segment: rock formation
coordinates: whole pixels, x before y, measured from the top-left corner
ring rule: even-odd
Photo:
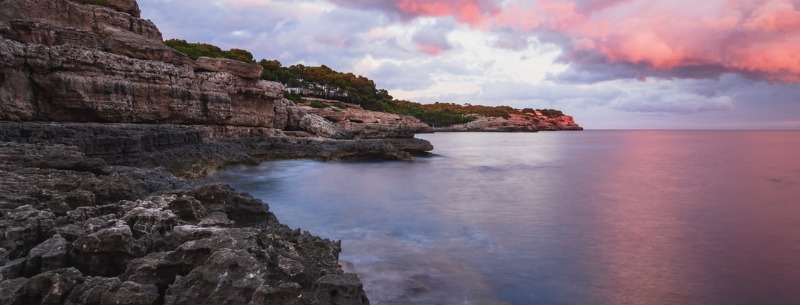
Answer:
[[[584,130],[574,120],[572,116],[563,116],[551,118],[538,111],[521,114],[510,114],[508,118],[498,117],[489,117],[478,115],[474,115],[477,119],[469,123],[435,128],[436,132],[529,132],[546,131],[569,130]]]
[[[399,115],[382,112],[364,110],[358,105],[346,103],[327,101],[322,101],[330,107],[322,108],[315,108],[307,106],[300,106],[307,112],[318,115],[328,120],[333,122],[340,127],[354,134],[355,137],[363,139],[392,138],[413,138],[414,134],[419,133],[430,133],[434,131],[430,126],[411,116],[405,115]]]
[[[263,202],[219,184],[199,185],[179,179],[162,170],[112,166],[100,159],[87,157],[74,146],[41,144],[0,143],[0,213],[0,292],[0,304],[220,304],[335,304],[323,301],[335,296],[347,296],[337,304],[369,304],[356,275],[343,273],[338,264],[339,244],[281,225]]]
[[[196,62],[164,45],[158,27],[141,17],[135,0],[0,0],[0,248],[0,304],[188,304],[197,303],[276,304],[369,304],[357,275],[344,273],[338,264],[339,244],[281,225],[265,203],[223,185],[207,185],[183,178],[197,178],[230,164],[255,164],[263,160],[286,158],[336,158],[374,156],[408,160],[413,154],[433,150],[429,142],[408,136],[420,126],[402,123],[403,119],[362,119],[370,126],[358,130],[284,101],[280,84],[260,80],[261,66],[216,58],[199,58]]]

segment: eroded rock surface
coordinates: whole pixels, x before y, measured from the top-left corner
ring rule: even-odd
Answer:
[[[4,142],[0,146],[0,225],[0,285],[3,304],[191,304],[195,303],[284,304],[368,304],[357,276],[345,275],[338,264],[340,244],[282,225],[264,202],[220,184],[199,185],[159,173],[150,177],[161,177],[163,185],[171,185],[155,192],[132,190],[143,188],[137,182],[143,171],[159,171],[108,165],[101,160],[88,172],[84,168],[59,164],[54,167],[34,160],[58,159],[78,163],[90,160],[74,146]],[[100,181],[113,181],[128,191],[122,199],[104,195],[102,189],[86,187],[84,197],[95,198],[78,205],[63,204],[61,213],[52,213],[50,201],[61,201],[84,186]],[[327,279],[338,275],[350,280],[330,283]],[[329,302],[331,290],[341,292],[340,298]],[[61,177],[57,180],[41,179],[46,176]]]

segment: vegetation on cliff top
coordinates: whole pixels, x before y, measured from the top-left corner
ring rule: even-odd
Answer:
[[[264,68],[261,78],[282,83],[286,88],[286,98],[300,103],[300,97],[315,97],[336,100],[360,105],[363,109],[413,116],[432,126],[446,126],[466,123],[477,119],[474,115],[509,118],[511,114],[519,114],[535,111],[531,108],[519,109],[507,106],[490,106],[466,104],[444,103],[425,104],[395,99],[384,89],[378,89],[375,82],[363,76],[335,71],[327,66],[307,66],[299,64],[286,67],[276,60],[263,59],[257,62]],[[255,62],[251,53],[240,49],[223,50],[216,46],[203,43],[190,43],[184,40],[172,39],[165,41],[166,45],[186,54],[194,61],[201,56],[232,59],[247,62]],[[563,112],[553,109],[540,109],[539,111],[550,117],[563,117]]]
[[[200,57],[225,58],[250,63],[255,62],[252,53],[246,50],[238,49],[223,50],[216,46],[210,44],[200,43],[190,43],[184,40],[174,39],[164,41],[164,44],[185,54],[193,60],[196,60]]]

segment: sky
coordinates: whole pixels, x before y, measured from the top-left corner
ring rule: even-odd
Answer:
[[[277,59],[284,64],[325,65],[342,72],[352,72],[373,79],[379,88],[387,89],[396,98],[425,103],[445,102],[561,109],[589,129],[781,129],[800,130],[800,0],[367,0],[138,0],[143,18],[152,20],[167,38],[215,44],[225,49],[239,48],[251,51],[256,59]]]

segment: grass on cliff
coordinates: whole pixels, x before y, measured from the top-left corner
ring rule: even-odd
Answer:
[[[174,39],[164,41],[164,44],[176,50],[185,54],[193,60],[197,60],[200,57],[225,58],[250,63],[254,63],[253,55],[249,51],[238,49],[223,50],[216,46],[210,44],[200,43],[190,43],[184,40]],[[106,1],[104,0],[94,0],[97,1]]]

